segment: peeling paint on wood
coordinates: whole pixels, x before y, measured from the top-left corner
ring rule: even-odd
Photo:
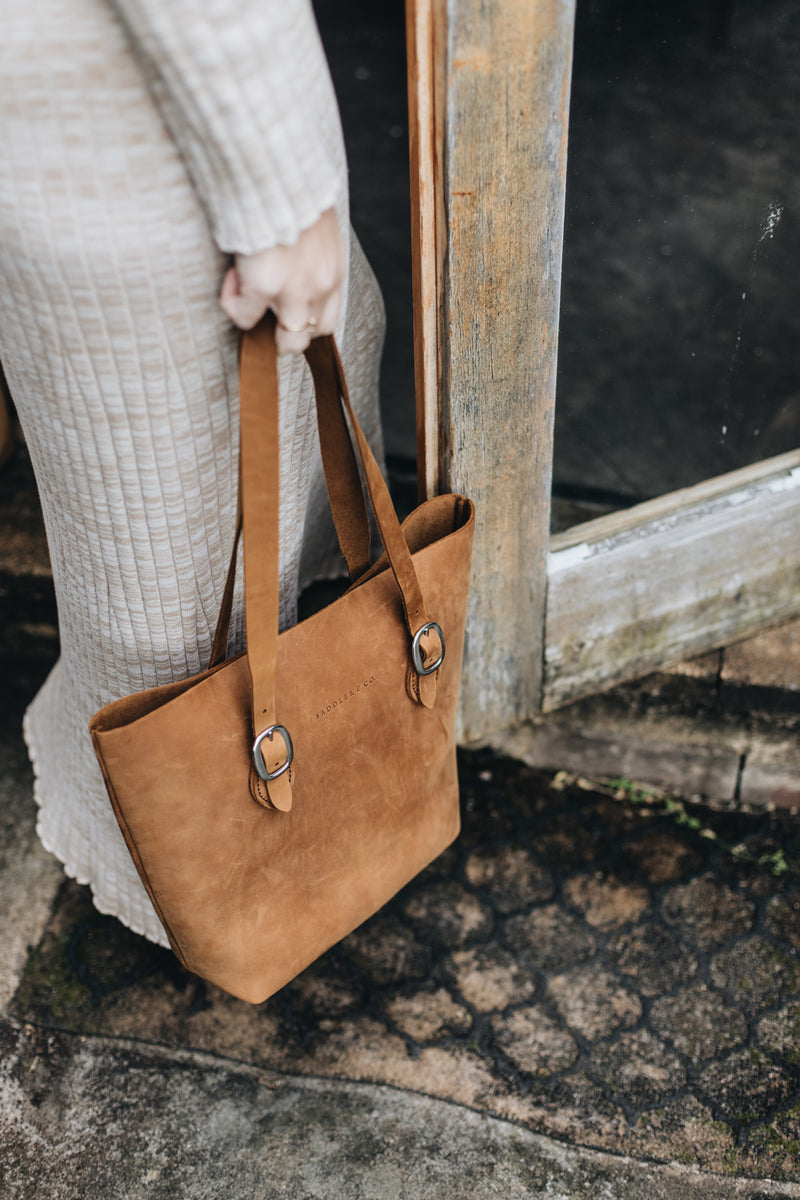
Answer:
[[[549,579],[544,698],[545,711],[691,655],[718,647],[800,613],[800,556],[797,549],[800,526],[800,451],[615,514],[584,524],[553,540],[548,570]]]
[[[785,490],[800,485],[800,449],[703,481],[696,485],[659,496],[647,502],[576,525],[553,537],[550,544],[551,554],[560,556],[565,549],[586,545],[585,556],[590,553],[589,546],[598,542],[609,541],[630,532],[636,532],[661,520],[672,522],[681,519],[681,514],[701,510],[704,505],[721,501],[726,504],[735,503],[737,497],[748,498],[752,488],[768,487],[773,490]]]

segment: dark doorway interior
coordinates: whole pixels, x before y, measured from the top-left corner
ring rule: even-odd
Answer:
[[[635,0],[578,0],[571,118],[555,446],[555,493],[616,508],[800,447],[800,24],[795,0],[763,0],[757,6],[731,0],[676,0],[668,5],[643,5]]]
[[[730,0],[675,0],[669,5],[644,5],[638,0],[578,0],[571,117],[554,468],[554,529],[800,447],[800,27],[795,0],[764,0],[756,6]],[[395,471],[413,472],[414,424],[403,0],[376,5],[362,0],[317,0],[315,5],[338,92],[350,159],[353,221],[384,289],[389,331],[383,374],[383,404],[390,461]]]
[[[381,285],[387,310],[387,336],[382,369],[382,409],[390,469],[394,476],[414,476],[416,442],[415,429],[408,151],[404,4],[399,0],[377,4],[359,0],[315,0],[314,6],[337,91],[347,146],[350,171],[351,220]]]

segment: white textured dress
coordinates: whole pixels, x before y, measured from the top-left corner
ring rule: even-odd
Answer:
[[[236,333],[216,302],[228,255],[290,242],[335,204],[351,257],[340,339],[354,398],[373,444],[379,445],[376,383],[384,313],[376,283],[348,226],[345,156],[334,96],[309,0],[0,0],[0,356],[17,406],[39,485],[59,606],[61,657],[26,715],[26,735],[35,767],[40,837],[74,878],[91,885],[97,907],[153,940],[167,943],[113,818],[86,727],[92,713],[113,698],[202,670],[207,661],[233,535],[238,439]],[[310,387],[303,360],[283,359],[281,380],[281,583],[283,623],[292,623],[300,584],[338,569],[326,509]]]

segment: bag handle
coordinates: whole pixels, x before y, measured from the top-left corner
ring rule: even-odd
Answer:
[[[260,782],[256,782],[258,799],[284,811],[291,806],[290,769],[293,753],[289,732],[278,723],[275,705],[275,678],[278,638],[279,413],[277,359],[274,336],[275,319],[270,316],[242,337],[240,363],[240,499],[244,542],[247,657],[251,680],[255,762]],[[352,408],[340,359],[333,337],[313,340],[309,353],[315,384],[323,459],[337,531],[355,563],[362,553],[366,515],[356,462],[360,465],[381,538],[400,593],[405,623],[411,639],[411,670],[428,684],[427,698],[409,687],[411,697],[430,708],[435,677],[445,652],[441,630],[429,620],[409,548],[381,471]],[[234,551],[214,642],[215,652],[219,650],[220,629],[229,620],[235,563]],[[342,433],[346,434],[350,450],[345,450]]]
[[[320,446],[329,501],[339,543],[352,581],[358,579],[370,566],[371,530],[358,466],[340,398],[346,388],[341,362],[337,352],[331,365],[321,344],[324,339],[313,339],[305,353],[314,383]]]
[[[419,627],[427,622],[425,606],[408,544],[402,530],[385,480],[354,411],[350,399],[338,350],[332,337],[315,339],[308,352],[314,356],[319,374],[336,380],[340,409],[347,417],[352,433],[352,438],[380,536],[400,592],[406,624],[412,639]]]
[[[331,375],[330,362],[316,351],[320,339],[314,339],[305,353],[314,385],[320,446],[327,490],[338,541],[353,583],[370,568],[371,530],[358,466],[340,398],[345,383],[339,355],[335,355],[335,372]],[[226,658],[242,523],[241,480],[240,474],[233,545],[208,668],[221,664]]]

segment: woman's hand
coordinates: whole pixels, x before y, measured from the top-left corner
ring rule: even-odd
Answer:
[[[304,231],[293,246],[279,246],[251,255],[236,254],[235,264],[226,272],[220,294],[220,303],[223,310],[238,327],[248,330],[256,325],[269,308],[277,318],[276,344],[279,353],[303,353],[313,337],[334,332],[340,309],[345,268],[343,247],[335,209],[329,209],[308,229]]]

